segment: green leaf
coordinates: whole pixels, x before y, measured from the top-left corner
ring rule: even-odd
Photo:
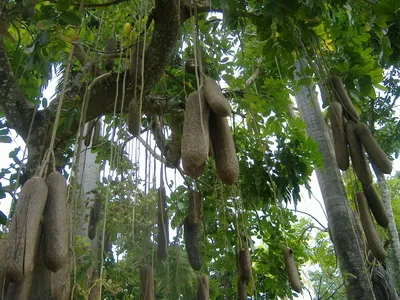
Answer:
[[[58,11],[62,12],[68,10],[69,6],[70,8],[71,2],[70,0],[58,0],[56,4],[56,7]]]
[[[0,136],[0,143],[11,143],[12,141],[11,137],[7,136]]]
[[[48,29],[54,25],[55,25],[55,23],[54,19],[44,19],[46,20],[41,20],[37,22],[36,27],[37,25],[38,29],[43,31]]]
[[[221,76],[223,80],[225,80],[228,85],[231,86],[232,86],[234,81],[235,81],[235,77],[233,75],[227,74],[225,74]]]
[[[227,63],[225,62],[229,61],[229,57],[226,57],[224,58],[219,62],[223,63]]]
[[[41,7],[41,14],[42,12],[40,19],[50,19],[55,17],[56,16],[56,12],[54,8],[54,6],[50,5],[45,5]]]
[[[78,15],[71,11],[66,11],[62,13],[61,13],[59,17],[59,19],[63,21],[68,24],[73,25],[77,25],[81,23],[81,19]]]
[[[7,217],[1,210],[0,213],[0,224],[2,225],[6,225],[7,221]]]

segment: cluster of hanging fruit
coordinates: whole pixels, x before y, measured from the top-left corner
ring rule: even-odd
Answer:
[[[46,180],[39,176],[31,177],[22,187],[19,198],[16,204],[8,236],[6,240],[1,244],[2,270],[0,274],[4,276],[9,283],[7,290],[7,299],[28,299],[33,279],[32,275],[36,262],[38,256],[42,257],[44,264],[54,275],[68,263],[68,254],[69,228],[67,218],[67,187],[65,178],[57,171],[53,171],[48,175]]]
[[[184,220],[184,240],[189,262],[192,268],[197,271],[201,271],[203,262],[201,247],[201,240],[205,240],[201,236],[201,221],[203,217],[202,198],[201,194],[197,191],[189,190],[189,201],[188,214]],[[236,253],[236,265],[238,273],[238,279],[237,283],[238,293],[238,299],[243,300],[247,299],[247,287],[252,279],[252,267],[250,253],[246,245]],[[209,300],[209,291],[208,276],[205,274],[201,274],[198,282],[197,291],[197,300]]]
[[[235,146],[228,122],[226,118],[231,114],[231,110],[229,102],[224,96],[216,81],[208,77],[204,78],[204,87],[199,91],[195,91],[187,97],[185,108],[183,130],[181,144],[181,151],[183,168],[186,174],[194,178],[198,177],[204,172],[207,160],[210,154],[210,143],[216,166],[217,174],[223,183],[228,184],[233,184],[237,182],[239,170],[238,160],[236,155]]]
[[[215,161],[217,174],[224,184],[235,184],[238,179],[239,168],[234,143],[226,117],[231,115],[231,109],[229,103],[222,93],[216,81],[206,76],[202,90],[191,93],[187,98],[186,103],[181,149],[183,167],[186,174],[194,178],[199,177],[204,171],[206,162],[211,152],[210,142]],[[189,212],[184,221],[184,238],[190,265],[195,270],[201,270],[202,264],[202,258],[200,244],[200,222],[203,216],[201,193],[189,190]],[[253,279],[251,257],[247,244],[236,252],[236,265],[238,274],[237,285],[239,300],[247,299],[247,287]],[[292,250],[286,247],[284,251],[284,261],[290,284],[293,290],[301,292],[301,284],[297,271]],[[208,280],[202,280],[208,276],[202,274],[197,290],[197,299],[209,299],[208,288]],[[186,72],[195,74],[194,60],[189,60],[185,66]]]
[[[234,142],[226,117],[231,116],[231,108],[216,81],[209,77],[205,77],[203,88],[188,95],[185,106],[183,130],[181,142],[181,155],[183,168],[186,174],[193,178],[197,178],[203,174],[209,156],[214,155],[217,174],[221,181],[226,184],[234,184],[238,181],[239,167]],[[201,271],[203,264],[201,245],[202,236],[201,221],[203,217],[202,197],[199,191],[189,190],[189,197],[188,214],[183,221],[184,233],[184,239],[189,263],[194,270]],[[252,279],[252,266],[250,253],[247,244],[236,253],[236,263],[238,274],[237,287],[239,300],[247,299],[247,288]],[[158,192],[158,226],[157,242],[158,246],[157,253],[159,260],[167,259],[168,233],[168,218],[166,213],[165,188],[160,188]],[[284,250],[284,261],[290,284],[293,290],[300,293],[302,287],[298,274],[292,250],[286,246]],[[152,271],[152,266],[146,264],[141,267],[141,287],[143,299],[149,300],[154,299],[154,287]],[[128,121],[128,130],[136,137],[139,133],[139,105],[133,100],[129,106]],[[198,300],[209,300],[209,286],[207,274],[200,274],[196,294]],[[194,60],[189,60],[185,66],[185,71],[195,75]]]
[[[380,261],[384,261],[387,255],[380,240],[376,231],[376,227],[370,214],[370,209],[377,223],[384,228],[388,227],[389,220],[381,199],[372,181],[372,176],[366,153],[370,161],[374,167],[383,173],[388,174],[392,173],[392,166],[388,157],[379,145],[373,136],[368,126],[364,123],[360,122],[360,118],[347,93],[344,87],[341,79],[337,76],[332,76],[328,82],[332,91],[333,101],[329,106],[329,114],[334,143],[334,147],[337,165],[341,170],[346,171],[349,166],[349,155],[355,173],[362,186],[362,191],[356,193],[356,200],[363,229],[366,236],[368,246],[375,258]]]

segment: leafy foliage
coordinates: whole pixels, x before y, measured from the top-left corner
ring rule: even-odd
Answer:
[[[236,251],[243,246],[250,247],[253,263],[253,279],[247,290],[262,299],[293,298],[286,276],[282,256],[284,244],[294,249],[298,266],[308,263],[315,265],[315,271],[308,273],[319,300],[328,296],[345,297],[332,246],[326,233],[318,233],[314,239],[308,230],[311,224],[283,207],[293,202],[295,206],[301,200],[300,187],[308,188],[313,169],[321,166],[321,158],[316,144],[306,136],[304,125],[299,118],[290,116],[291,97],[295,94],[294,63],[300,52],[310,64],[306,75],[323,84],[329,75],[340,74],[352,100],[366,123],[379,125],[374,134],[386,152],[397,157],[399,153],[399,121],[394,111],[399,94],[398,81],[398,62],[400,43],[397,32],[400,22],[398,1],[386,0],[378,2],[354,0],[308,1],[251,1],[217,0],[211,5],[224,14],[200,14],[181,24],[181,36],[165,68],[166,72],[150,92],[166,103],[158,113],[142,115],[142,128],[158,140],[154,124],[160,124],[161,135],[171,130],[174,120],[180,136],[186,94],[197,89],[198,78],[184,72],[182,66],[187,59],[200,56],[204,75],[224,81],[224,91],[234,110],[230,121],[240,166],[240,182],[234,187],[223,186],[217,178],[212,157],[208,162],[205,174],[199,179],[169,180],[168,212],[175,235],[168,249],[168,263],[155,261],[156,210],[157,198],[149,179],[148,158],[145,162],[147,173],[143,179],[138,174],[140,169],[127,146],[130,137],[126,129],[124,111],[111,114],[109,107],[100,109],[104,128],[100,141],[90,149],[97,154],[97,162],[112,172],[113,176],[102,179],[98,189],[104,197],[101,204],[107,204],[106,230],[113,250],[104,249],[103,297],[117,299],[137,299],[139,294],[139,267],[146,262],[154,262],[157,299],[194,299],[198,274],[190,268],[182,237],[182,224],[188,209],[188,190],[193,187],[202,193],[204,215],[201,246],[205,262],[202,272],[209,274],[211,299],[223,299],[236,296]],[[155,30],[152,1],[116,1],[115,5],[85,0],[85,8],[69,0],[55,1],[8,1],[5,5],[7,23],[12,24],[7,30],[15,40],[4,42],[8,59],[19,87],[30,104],[44,111],[52,105],[50,99],[43,98],[43,91],[53,79],[54,73],[63,74],[72,44],[81,46],[87,58],[74,56],[68,80],[70,88],[77,85],[85,91],[93,79],[103,73],[106,40],[111,36],[117,40],[118,51],[112,70],[113,74],[126,75],[130,65],[129,52],[139,37],[148,45]],[[72,166],[75,134],[70,132],[81,116],[84,97],[79,93],[64,103],[58,130],[63,139],[60,166],[65,171]],[[74,251],[78,261],[76,297],[85,298],[88,294],[86,271],[89,266],[99,267],[100,255],[86,252],[89,240],[78,235],[74,240]],[[22,151],[19,147],[9,153],[12,163],[0,170],[0,177],[8,186],[0,185],[0,199],[17,188],[26,162],[18,158]],[[0,143],[11,143],[11,134],[1,110]],[[172,140],[162,136],[157,145],[159,149]],[[300,78],[301,83],[311,83],[308,78]],[[0,223],[6,225],[6,219],[1,215]],[[62,79],[55,90],[60,93]],[[392,181],[392,192],[398,184]],[[100,222],[97,229],[103,228],[104,223]],[[46,124],[47,132],[53,124]]]

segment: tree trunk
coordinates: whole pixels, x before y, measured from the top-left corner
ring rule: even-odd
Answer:
[[[389,219],[388,232],[390,240],[392,251],[391,260],[394,262],[395,270],[399,270],[400,264],[400,242],[396,224],[394,220],[393,210],[391,205],[389,192],[386,180],[384,174],[376,168],[373,169],[377,177],[379,188],[381,193],[381,197],[387,214]]]
[[[365,260],[353,215],[352,211],[349,205],[341,177],[335,161],[332,142],[326,125],[324,121],[318,101],[315,89],[315,85],[311,84],[310,86],[300,86],[295,96],[298,107],[302,118],[306,125],[306,131],[308,135],[318,143],[319,150],[322,156],[323,166],[321,169],[316,169],[316,173],[323,198],[328,218],[328,222],[331,232],[334,245],[340,268],[345,284],[348,299],[361,300],[365,299],[370,300],[375,299]],[[299,79],[299,75],[307,64],[303,59],[296,62],[295,80]]]
[[[96,161],[97,154],[91,152],[91,147],[93,147],[93,141],[92,139],[89,145],[85,146],[82,140],[81,149],[75,171],[76,180],[78,184],[76,197],[76,203],[74,215],[78,215],[78,221],[74,229],[73,237],[78,235],[82,238],[86,238],[90,243],[88,250],[96,260],[99,249],[98,244],[98,234],[97,229],[92,241],[89,237],[88,233],[89,229],[90,215],[91,208],[93,207],[95,194],[92,192],[97,190],[97,181],[99,180],[100,166]],[[92,265],[86,270],[87,278],[91,278],[94,266]],[[84,132],[86,132],[89,127],[89,123],[86,123]],[[88,280],[86,288],[90,287],[90,283]]]

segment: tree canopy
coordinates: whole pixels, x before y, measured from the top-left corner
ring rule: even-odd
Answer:
[[[335,280],[339,273],[327,227],[315,236],[309,232],[314,226],[310,220],[300,218],[286,206],[301,201],[300,187],[309,188],[312,171],[323,166],[316,142],[305,133],[305,125],[292,101],[301,86],[311,86],[314,81],[321,87],[323,115],[331,99],[324,86],[330,76],[337,75],[342,79],[347,91],[363,122],[368,124],[384,151],[394,158],[398,157],[400,146],[400,122],[395,113],[399,94],[400,22],[400,3],[394,0],[370,1],[351,0],[325,1],[232,0],[202,1],[170,0],[136,1],[119,0],[99,2],[95,0],[69,1],[8,0],[3,3],[0,18],[0,143],[11,143],[11,129],[26,142],[27,156],[20,160],[23,149],[17,148],[8,154],[15,162],[0,170],[0,178],[7,183],[0,187],[0,196],[11,195],[44,165],[48,148],[53,151],[56,168],[69,179],[69,203],[75,215],[73,198],[80,183],[73,175],[83,140],[102,123],[101,137],[85,150],[95,154],[102,170],[97,189],[103,209],[97,228],[104,254],[100,257],[88,251],[89,239],[76,234],[73,238],[75,270],[71,276],[71,289],[77,299],[88,297],[98,282],[88,280],[87,269],[101,267],[102,299],[137,299],[140,293],[139,267],[146,263],[153,265],[157,299],[194,299],[199,273],[190,267],[183,232],[190,189],[200,190],[203,200],[203,216],[199,241],[203,259],[201,272],[210,275],[210,299],[232,299],[237,296],[237,249],[250,248],[253,276],[247,286],[247,294],[260,299],[293,298],[295,294],[288,283],[283,257],[283,246],[293,248],[298,267],[308,262],[320,266],[309,274],[317,299],[326,299],[333,294],[344,298],[342,287],[344,280]],[[239,164],[239,177],[235,185],[224,185],[216,174],[216,164],[211,155],[203,175],[195,180],[185,175],[180,164],[182,127],[187,96],[202,87],[205,75],[219,81],[232,108],[229,122]],[[161,184],[167,189],[167,217],[174,232],[170,237],[167,262],[156,259],[157,211],[160,202],[157,190]],[[140,137],[132,136],[126,121],[132,99],[139,103]],[[53,99],[43,98],[43,92],[54,80],[58,80]],[[297,72],[295,63],[301,58],[308,62],[301,75]],[[348,198],[354,197],[356,182],[351,180],[347,186]],[[196,71],[194,75],[185,68],[193,58]],[[9,224],[4,216],[1,223],[6,233]],[[145,153],[138,151],[138,143],[144,144]],[[321,274],[328,274],[321,284]]]

